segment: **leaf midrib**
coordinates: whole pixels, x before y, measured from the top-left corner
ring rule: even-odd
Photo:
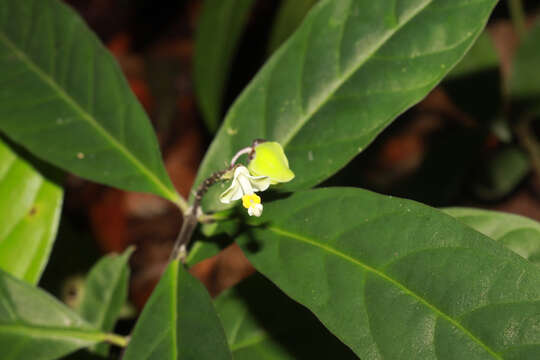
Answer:
[[[4,32],[0,31],[0,40],[32,71],[46,84],[64,100],[69,105],[101,135],[107,140],[135,166],[143,174],[153,183],[157,185],[162,191],[170,197],[170,200],[177,202],[177,194],[169,190],[169,188],[158,179],[153,172],[148,169],[141,161],[130,153],[127,148],[114,137],[107,132],[97,121],[93,116],[86,111],[59,85],[47,74],[43,71],[21,50],[12,42]]]
[[[353,264],[361,267],[366,271],[371,273],[387,281],[415,299],[422,304],[453,325],[460,330],[472,340],[479,345],[494,358],[498,360],[504,360],[503,358],[461,324],[432,304],[396,280],[384,273],[330,246],[321,243],[316,240],[281,229],[275,226],[267,226],[265,228],[279,235],[306,243],[312,246],[317,247],[333,255],[341,258]]]
[[[179,268],[178,261],[171,263],[171,284],[170,288],[171,292],[171,315],[172,319],[171,330],[172,344],[171,359],[176,360],[178,356],[178,336],[177,332],[178,328],[178,285],[179,287],[178,279],[178,275]]]
[[[265,333],[261,333],[261,334],[253,336],[235,344],[231,344],[230,347],[230,351],[233,353],[246,348],[255,346],[268,339],[269,337]]]
[[[26,336],[33,336],[45,338],[57,337],[65,339],[71,339],[98,342],[105,341],[107,335],[97,330],[72,329],[68,329],[56,327],[50,327],[30,325],[20,324],[0,324],[0,333],[5,333]]]
[[[288,144],[302,128],[309,119],[315,114],[332,98],[336,91],[356,73],[365,63],[371,59],[373,55],[377,53],[380,48],[386,44],[389,39],[393,36],[426,8],[434,2],[431,0],[422,5],[400,24],[397,26],[385,36],[382,37],[380,41],[364,59],[354,66],[339,79],[329,86],[331,88],[327,92],[327,96],[302,118],[300,120],[290,133],[280,141],[283,147],[286,147]]]
[[[122,280],[126,270],[124,266],[125,266],[125,262],[122,262],[120,271],[115,271],[113,280],[108,283],[111,284],[115,284],[109,288],[111,291],[106,292],[105,296],[103,296],[102,304],[105,304],[102,307],[103,311],[98,312],[97,318],[95,324],[98,328],[102,329],[106,319],[107,319],[110,314],[112,301],[115,294],[118,286],[121,281]]]

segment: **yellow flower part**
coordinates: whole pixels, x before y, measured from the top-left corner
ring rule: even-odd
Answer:
[[[262,213],[263,209],[263,205],[261,203],[261,199],[258,195],[254,194],[247,194],[242,197],[242,203],[245,208],[248,209],[248,214],[251,216],[255,216],[260,217]]]
[[[244,195],[242,198],[242,202],[243,206],[247,209],[253,205],[254,204],[259,204],[261,203],[261,199],[258,195],[254,194],[247,194],[249,195]]]
[[[254,176],[266,176],[270,178],[272,184],[282,183],[291,181],[295,177],[294,173],[290,170],[288,160],[281,145],[277,142],[263,142],[255,147],[255,155],[249,164],[248,167],[249,172]]]

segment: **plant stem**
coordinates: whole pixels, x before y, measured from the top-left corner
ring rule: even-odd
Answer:
[[[210,187],[222,179],[222,177],[226,172],[231,171],[238,165],[235,164],[241,155],[249,155],[249,161],[254,155],[256,146],[266,141],[263,139],[255,139],[250,147],[243,148],[236,153],[232,159],[230,166],[224,170],[213,173],[210,177],[203,181],[196,191],[193,206],[189,207],[182,198],[183,205],[178,204],[184,213],[184,217],[181,229],[174,243],[169,262],[175,260],[179,260],[184,264],[187,256],[187,248],[198,222],[209,221],[215,220],[211,216],[200,214],[200,205],[203,197]]]
[[[193,204],[185,213],[181,230],[176,239],[173,248],[170,258],[170,262],[178,259],[184,262],[187,255],[187,246],[188,246],[194,231],[197,225],[200,209],[200,205],[204,194],[208,191],[209,187],[220,181],[222,177],[227,171],[231,170],[235,166],[232,166],[224,170],[216,172],[201,183],[196,192]]]
[[[525,14],[522,3],[522,0],[508,0],[508,4],[511,18],[514,28],[520,40],[525,34],[526,30]]]
[[[127,347],[128,343],[129,342],[127,337],[124,337],[116,334],[110,333],[106,333],[108,334],[103,334],[105,335],[104,340],[105,341],[113,345],[114,345],[121,347]]]
[[[174,201],[174,203],[178,206],[182,213],[183,213],[187,212],[189,208],[189,204],[188,203],[181,195],[177,194],[176,195]]]

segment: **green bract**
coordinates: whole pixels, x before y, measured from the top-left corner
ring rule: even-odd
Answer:
[[[248,168],[251,174],[255,176],[266,176],[270,178],[272,184],[287,182],[291,181],[295,176],[289,167],[289,163],[281,145],[277,142],[265,142],[255,147],[255,155],[252,161],[249,163]]]

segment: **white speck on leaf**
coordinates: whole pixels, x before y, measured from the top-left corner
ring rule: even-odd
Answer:
[[[308,151],[308,161],[313,161],[314,159],[312,151]]]
[[[227,131],[226,129],[228,135],[232,135],[230,136],[237,134],[238,132],[238,130],[237,129],[233,129],[229,127],[228,129],[227,127]]]
[[[79,159],[83,159],[85,158],[85,154],[81,152],[77,153],[77,158]]]

